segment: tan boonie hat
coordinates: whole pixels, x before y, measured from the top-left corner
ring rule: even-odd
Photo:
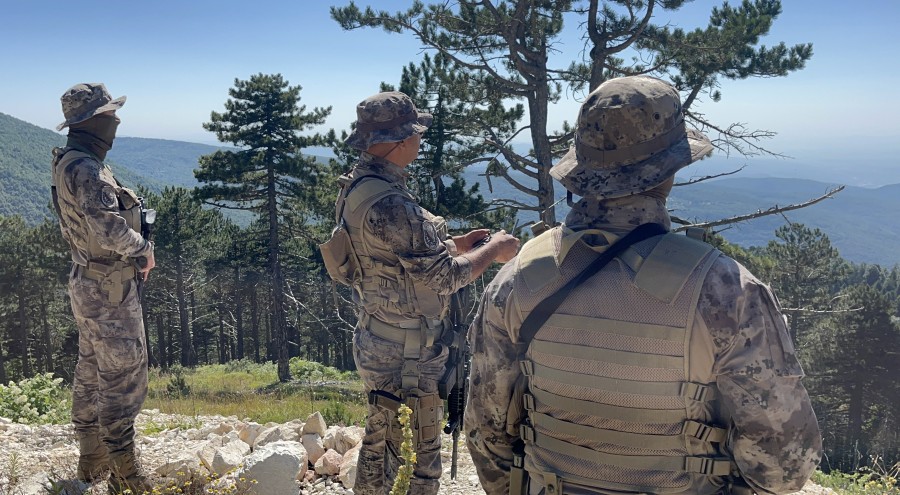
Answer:
[[[577,122],[574,146],[550,171],[551,175],[562,183],[565,188],[578,196],[604,199],[628,196],[654,188],[676,173],[680,169],[710,154],[713,148],[708,138],[699,132],[686,129],[679,94],[673,86],[662,80],[645,76],[631,76],[608,80],[595,89],[581,107]]]
[[[56,130],[60,131],[70,125],[79,123],[101,113],[121,108],[127,100],[125,96],[113,99],[103,83],[82,83],[69,88],[60,98],[65,121],[57,126]]]
[[[428,113],[418,112],[412,100],[405,93],[393,91],[380,93],[365,99],[357,105],[357,124],[355,129],[344,142],[355,149],[366,151],[373,144],[388,142],[400,142],[412,135],[424,133],[432,122],[432,115]]]

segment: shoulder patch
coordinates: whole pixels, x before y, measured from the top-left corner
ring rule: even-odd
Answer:
[[[553,236],[554,229],[550,229],[525,244],[517,257],[517,262],[525,284],[532,293],[539,291],[561,275],[557,262]]]
[[[118,207],[118,202],[116,193],[115,189],[108,185],[104,185],[100,188],[99,195],[99,199],[101,204],[106,207],[111,209]]]

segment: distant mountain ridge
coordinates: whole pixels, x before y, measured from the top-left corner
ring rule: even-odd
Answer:
[[[900,262],[900,228],[891,219],[900,209],[900,184],[893,184],[871,189],[849,186],[834,198],[808,208],[786,213],[791,222],[801,222],[824,231],[847,260],[891,266]],[[0,113],[0,215],[20,214],[32,222],[49,216],[50,150],[64,143],[65,138],[56,133]],[[752,212],[772,206],[798,203],[821,195],[836,184],[805,179],[761,178],[724,178],[676,188],[668,205],[678,217],[698,221],[718,219]],[[118,178],[131,187],[141,184],[156,192],[169,185],[193,188],[197,183],[193,175],[199,157],[221,148],[208,145],[168,140],[120,137],[108,157]],[[732,226],[721,232],[730,241],[743,246],[762,246],[774,238],[774,230],[785,223],[784,217],[775,215]],[[501,179],[492,179],[493,193],[489,191],[479,169],[471,167],[464,172],[468,184],[481,183],[481,193],[487,198],[527,199]],[[707,174],[707,169],[694,165],[680,174],[687,177]],[[557,207],[557,219],[562,220],[567,210],[564,200]],[[521,214],[521,222],[531,223],[537,218],[532,212]],[[557,197],[564,195],[562,187],[556,183]]]
[[[58,133],[33,125],[0,112],[0,215],[13,215],[18,214],[33,222],[49,215],[52,148],[65,145],[66,138]],[[160,190],[166,183],[144,176],[127,168],[118,169],[115,164],[115,160],[110,159],[118,179],[130,186],[141,184],[153,190]],[[117,138],[116,147],[120,143]]]

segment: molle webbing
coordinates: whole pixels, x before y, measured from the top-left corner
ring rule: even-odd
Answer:
[[[727,429],[705,422],[696,412],[716,410],[710,403],[718,398],[714,383],[693,383],[689,350],[696,306],[705,275],[718,255],[711,246],[672,233],[624,249],[620,264],[612,263],[571,293],[530,339],[520,334],[519,349],[527,346],[520,365],[529,385],[523,399],[528,421],[519,429],[530,460],[530,477],[561,494],[567,482],[603,490],[662,493],[715,493],[716,485],[707,478],[727,476],[734,466],[716,445],[727,439]],[[561,266],[554,258],[558,250],[546,249],[563,244],[546,238],[541,249],[531,249],[532,258],[520,262],[521,274],[515,288],[522,318],[526,319],[546,294],[574,279],[597,255],[577,244]]]

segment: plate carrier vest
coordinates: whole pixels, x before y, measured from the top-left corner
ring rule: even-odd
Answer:
[[[510,493],[525,493],[524,471],[550,495],[569,493],[629,493],[712,494],[721,490],[733,465],[723,453],[728,430],[716,421],[720,415],[715,408],[717,390],[714,382],[689,382],[692,366],[707,367],[700,375],[708,377],[713,358],[690,355],[691,334],[699,295],[707,272],[720,253],[708,244],[670,233],[636,243],[575,289],[536,333],[520,363],[527,385],[523,398],[525,419],[519,428],[526,454],[515,458]],[[514,288],[523,320],[543,300],[576,276],[598,255],[581,241],[573,245],[561,267],[557,262],[563,230],[555,227],[529,242],[520,253]]]

